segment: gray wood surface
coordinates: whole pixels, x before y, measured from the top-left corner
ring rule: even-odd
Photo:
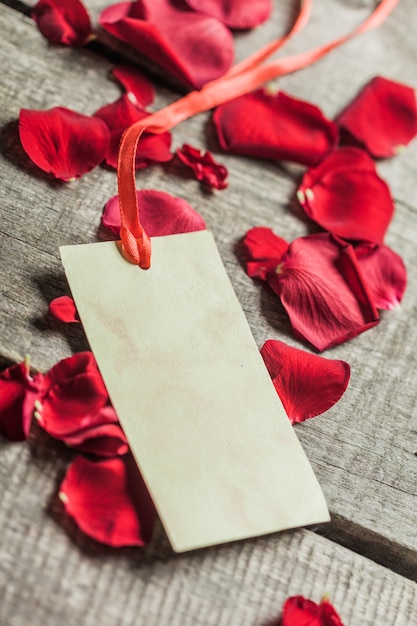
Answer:
[[[0,624],[7,626],[71,624],[265,624],[278,613],[284,597],[295,592],[318,598],[328,591],[347,624],[417,624],[416,585],[308,531],[298,531],[178,557],[171,553],[161,532],[148,550],[112,552],[83,539],[65,519],[53,496],[67,459],[61,448],[50,451],[44,442],[33,442],[30,455],[25,445],[0,442]],[[416,313],[417,303],[416,196],[417,145],[415,141],[404,154],[377,166],[391,186],[397,207],[387,242],[404,257],[409,273],[409,285],[401,310],[385,314],[379,326],[344,345],[327,352],[327,357],[347,359],[353,369],[348,392],[330,412],[297,428],[297,433],[322,485],[334,520],[319,530],[334,540],[361,551],[396,571],[417,579],[416,494],[417,490]],[[112,63],[90,50],[73,50],[47,45],[31,20],[0,4],[2,78],[0,86],[0,166],[2,181],[0,200],[0,362],[17,361],[30,352],[34,366],[42,371],[73,351],[86,347],[81,328],[67,328],[47,317],[48,300],[68,291],[57,251],[59,245],[94,241],[101,236],[99,225],[102,205],[116,190],[115,172],[99,168],[70,185],[56,183],[30,163],[19,145],[16,122],[20,108],[48,108],[60,104],[88,114],[119,96],[119,88],[106,77]],[[226,267],[259,346],[268,338],[278,338],[298,346],[274,298],[245,276],[236,253],[238,241],[252,225],[267,225],[288,240],[307,233],[307,226],[294,214],[294,195],[301,170],[288,166],[217,154],[230,170],[230,186],[225,192],[206,194],[174,165],[150,168],[138,174],[138,186],[163,190],[186,198],[205,218],[216,239]],[[348,44],[314,66],[280,80],[280,88],[318,104],[328,116],[335,115],[369,78],[381,74],[416,86],[417,8],[413,0],[402,0],[392,16],[382,27]],[[322,0],[315,9],[310,26],[289,47],[288,51],[303,50],[347,30],[366,16],[373,3]],[[187,142],[219,152],[206,113],[184,123],[174,131],[174,148]],[[271,24],[250,34],[251,44],[239,37],[239,57],[271,36]],[[277,2],[273,22],[280,29],[278,17],[288,24],[292,2]],[[176,98],[176,94],[160,86],[155,109]],[[86,2],[94,15],[106,2]]]

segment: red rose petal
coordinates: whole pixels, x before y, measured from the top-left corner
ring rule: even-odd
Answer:
[[[394,206],[388,185],[378,176],[374,163],[367,153],[357,148],[345,147],[331,154],[316,167],[306,173],[297,194],[300,203],[308,216],[325,229],[345,239],[367,241],[382,243],[394,211]]]
[[[243,240],[243,244],[248,254],[248,259],[246,265],[246,270],[249,276],[253,278],[255,277],[266,280],[269,273],[277,267],[281,260],[284,253],[288,250],[289,244],[283,239],[277,236],[271,229],[263,227],[254,227],[247,232]]]
[[[343,394],[348,384],[350,375],[350,365],[342,360],[332,360],[291,347],[280,341],[274,340],[268,340],[261,349],[261,353],[272,380],[289,418],[292,423],[300,422],[325,412],[335,404]]]
[[[328,600],[323,600],[318,604],[313,601],[300,596],[295,596],[287,599],[283,606],[282,621],[282,626],[343,626],[341,619],[332,605]]]
[[[64,181],[69,181],[79,177],[96,167],[105,158],[109,145],[110,133],[105,123],[101,120],[78,113],[62,107],[56,107],[49,110],[41,111],[22,109],[19,118],[19,132],[21,142],[26,153],[35,164],[43,170]]]
[[[48,41],[74,47],[83,46],[94,38],[89,15],[83,3],[79,0],[41,0],[32,8],[31,16],[37,23],[39,29],[43,35]]]
[[[119,65],[112,70],[112,76],[124,87],[131,102],[136,105],[144,107],[153,102],[154,96],[154,89],[152,84],[145,74],[136,68],[124,65]]]
[[[124,457],[95,462],[86,459],[80,456],[70,466],[60,488],[59,495],[68,514],[73,517],[80,529],[86,534],[98,541],[113,547],[130,546],[143,546],[150,538],[155,515],[154,508],[142,479],[131,459]]]
[[[100,415],[100,411],[108,402],[108,395],[94,358],[91,352],[80,352],[69,358],[61,360],[45,374],[41,405],[37,409],[36,416],[41,426],[52,436],[59,439],[64,439],[71,434],[90,427],[96,424],[94,420]]]
[[[116,101],[101,108],[95,112],[94,117],[99,119],[106,124],[110,132],[110,146],[105,159],[106,163],[111,167],[117,169],[118,152],[121,138],[125,129],[137,121],[146,118],[150,113],[134,105],[125,93],[121,98]],[[143,168],[153,163],[164,162],[171,160],[172,156],[170,151],[171,139],[171,134],[167,132],[159,134],[144,133],[141,138],[138,147],[136,158],[136,169]]]
[[[190,145],[184,144],[181,149],[177,149],[176,154],[184,164],[191,168],[195,175],[196,179],[213,188],[220,190],[227,188],[228,184],[225,179],[228,177],[228,171],[225,166],[215,161],[211,153],[207,151],[204,153]]]
[[[290,245],[277,268],[268,274],[267,280],[274,291],[278,294],[291,322],[295,336],[308,341],[316,348],[321,351],[346,341],[378,323],[379,317],[368,292],[352,246],[327,233],[321,233],[297,239]]]
[[[363,89],[358,95],[337,117],[336,122],[342,132],[343,139],[349,143],[356,142],[373,156],[377,158],[393,156],[402,150],[417,134],[417,111],[416,94],[414,89],[398,82],[380,77],[374,77]]]
[[[218,107],[214,112],[213,117],[221,147],[226,151],[255,157],[291,161],[310,166],[316,164],[334,149],[338,139],[338,132],[335,124],[325,118],[319,109],[311,104],[294,98],[282,92],[272,95],[263,88],[254,92],[237,98]]]
[[[366,243],[362,243],[355,247],[355,253],[370,294],[376,308],[390,310],[399,305],[405,292],[407,281],[407,274],[405,266],[401,257],[388,247],[384,245],[378,245]]]
[[[164,192],[152,190],[137,190],[137,196],[141,223],[147,233],[151,237],[203,230],[206,228],[203,218],[184,200]],[[106,203],[102,218],[102,223],[105,227],[110,228],[119,238],[120,224],[119,196],[114,196]]]
[[[49,305],[49,312],[52,316],[61,321],[68,323],[79,323],[80,321],[78,317],[77,310],[74,301],[71,297],[67,296],[61,296],[51,301]]]
[[[198,89],[207,82],[223,75],[230,68],[233,61],[233,38],[227,27],[215,18],[188,10],[183,5],[169,2],[169,0],[138,0],[134,2],[123,2],[109,7],[102,12],[99,21],[100,25],[116,37],[127,43],[158,64],[180,81]]]
[[[22,441],[28,438],[35,402],[39,395],[43,377],[42,374],[36,374],[33,378],[30,374],[29,367],[27,361],[22,363],[12,366],[0,372],[0,434],[12,441]]]
[[[187,5],[196,11],[202,12],[217,18],[230,28],[235,29],[250,29],[262,23],[268,19],[272,10],[271,0],[185,0]]]
[[[113,456],[126,454],[129,449],[128,443],[125,435],[118,422],[118,418],[112,406],[106,406],[89,419],[89,426],[79,431],[71,433],[61,437],[62,441],[69,446],[73,447],[82,452],[93,454],[100,456]]]

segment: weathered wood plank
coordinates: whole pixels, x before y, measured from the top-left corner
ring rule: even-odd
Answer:
[[[15,121],[20,108],[48,108],[59,103],[89,114],[118,95],[118,88],[105,77],[110,65],[89,51],[69,50],[47,46],[30,21],[3,7],[0,14],[3,36],[2,67],[6,69],[0,89],[1,161],[3,192],[0,202],[2,262],[0,269],[2,296],[0,311],[2,357],[17,360],[30,351],[35,366],[42,370],[85,344],[80,329],[66,330],[46,316],[48,300],[67,289],[57,253],[58,244],[95,241],[102,203],[116,191],[114,173],[98,169],[72,185],[60,185],[39,174],[22,153],[17,137]],[[330,357],[347,359],[352,365],[352,382],[346,395],[333,411],[296,429],[322,485],[331,508],[338,517],[332,536],[332,524],[325,530],[334,538],[353,527],[350,545],[361,532],[378,534],[381,540],[372,556],[384,559],[384,545],[396,544],[400,557],[395,569],[411,574],[416,562],[417,537],[415,533],[417,468],[415,357],[417,292],[415,233],[416,200],[413,195],[413,176],[417,162],[417,147],[414,143],[405,154],[380,166],[397,199],[397,213],[387,241],[404,256],[410,272],[408,292],[401,311],[385,315],[379,327],[328,353]],[[306,226],[292,213],[290,199],[294,194],[299,170],[224,155],[222,159],[229,168],[231,181],[229,189],[212,197],[201,193],[196,182],[181,177],[176,167],[148,169],[138,176],[139,186],[161,189],[187,198],[203,215],[214,233],[229,274],[259,345],[267,338],[283,338],[296,345],[274,299],[245,276],[236,258],[236,243],[250,225],[267,224],[288,240],[306,233]],[[283,80],[279,83],[292,94],[315,101],[330,115],[335,114],[367,79],[378,73],[411,83],[417,44],[407,27],[417,18],[417,7],[409,0],[404,0],[389,21],[377,31],[351,43],[315,66]],[[60,531],[45,539],[45,551],[38,554],[35,549],[37,537],[46,523],[41,514],[24,546],[27,551],[26,567],[5,590],[8,612],[20,597],[18,580],[38,575],[44,558],[55,573],[69,559],[72,563],[61,588],[58,581],[53,583],[62,603],[74,569],[88,571],[92,563],[80,564],[59,539]],[[292,45],[302,48],[336,33],[330,29],[331,20],[344,5],[323,2],[307,34]],[[205,114],[185,123],[175,131],[175,146],[186,141],[204,147],[208,135],[211,147],[216,146]],[[23,486],[16,477],[3,496],[5,515],[19,502]],[[14,448],[3,447],[8,459],[1,484],[6,484],[7,475],[21,472],[17,460],[9,456]],[[16,547],[25,535],[31,517],[23,517],[14,527]],[[342,9],[353,23],[368,13],[366,6]],[[174,94],[160,89],[156,108],[173,98]],[[39,616],[54,610],[48,600],[41,600]],[[96,607],[105,596],[105,578],[98,594]],[[49,474],[43,489],[50,493],[53,479]],[[125,601],[137,611],[133,592]],[[114,577],[113,565],[105,564],[104,570]],[[81,589],[90,575],[76,579]],[[8,563],[13,559],[3,539]],[[97,608],[92,609],[90,623],[94,623]],[[368,623],[379,623],[373,612]],[[345,615],[356,624],[359,616]],[[47,545],[54,545],[54,551],[47,555]],[[137,592],[133,581],[126,586]],[[352,561],[349,567],[363,567]],[[158,602],[151,593],[150,602]]]
[[[0,623],[4,626],[98,626],[134,626],[266,626],[279,616],[282,605],[287,596],[301,594],[319,601],[326,592],[337,608],[346,626],[374,626],[381,624],[392,626],[412,626],[417,614],[417,585],[309,531],[300,530],[180,555],[174,554],[160,528],[147,549],[111,550],[99,545],[80,535],[69,521],[62,518],[62,509],[55,492],[66,462],[62,449],[40,442],[29,450],[27,444],[7,444],[0,441],[0,480],[4,489],[0,497]]]

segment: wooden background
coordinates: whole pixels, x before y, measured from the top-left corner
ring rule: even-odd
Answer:
[[[271,625],[288,595],[302,594],[318,601],[327,592],[347,626],[417,625],[417,380],[417,243],[417,140],[402,155],[378,164],[379,173],[390,183],[397,209],[386,242],[403,256],[409,275],[408,289],[400,310],[384,313],[380,324],[352,341],[327,352],[326,357],[346,359],[352,366],[351,384],[341,401],[324,415],[295,428],[323,488],[332,514],[332,522],[319,528],[293,531],[178,556],[172,552],[160,526],[147,549],[111,550],[84,537],[63,513],[55,492],[72,455],[38,435],[29,444],[12,444],[0,438],[0,626],[43,626],[214,625]],[[115,173],[100,167],[72,184],[60,184],[28,161],[20,145],[16,125],[20,108],[44,109],[60,105],[88,114],[118,97],[121,90],[107,76],[113,64],[125,56],[143,62],[104,33],[86,49],[70,49],[47,44],[28,15],[30,3],[9,0],[1,3],[0,159],[1,177],[0,208],[0,364],[5,366],[29,353],[34,367],[42,371],[86,345],[81,328],[68,328],[47,316],[48,301],[68,291],[58,253],[58,245],[92,242],[102,237],[99,220],[104,202],[117,191]],[[289,241],[308,232],[308,224],[296,216],[294,196],[302,170],[292,166],[221,154],[207,113],[185,122],[173,132],[174,149],[187,141],[200,148],[210,148],[230,170],[230,188],[210,195],[174,164],[149,168],[138,173],[138,187],[159,189],[185,198],[202,214],[215,237],[228,272],[259,347],[269,337],[297,344],[275,298],[246,276],[239,261],[238,242],[249,227],[264,224]],[[315,65],[278,81],[281,89],[319,105],[327,116],[334,117],[369,79],[379,74],[417,87],[417,5],[414,0],[402,0],[383,26],[350,42]],[[322,0],[315,5],[310,25],[285,49],[289,53],[306,49],[348,31],[365,18],[376,4],[370,0]],[[276,0],[272,19],[264,26],[236,38],[237,59],[286,30],[294,15],[296,1]],[[178,97],[174,86],[159,73],[155,110]],[[94,21],[108,1],[86,0]]]

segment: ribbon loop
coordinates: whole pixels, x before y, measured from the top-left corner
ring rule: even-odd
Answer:
[[[130,262],[138,264],[142,269],[150,268],[151,243],[140,222],[136,190],[135,165],[137,145],[143,132],[161,133],[169,130],[179,123],[196,114],[205,111],[258,88],[263,84],[278,77],[298,70],[315,62],[337,47],[356,36],[380,25],[397,5],[400,0],[382,0],[367,19],[350,33],[312,50],[266,63],[263,62],[285,44],[307,24],[314,0],[301,0],[299,15],[288,34],[266,45],[244,61],[235,65],[223,76],[208,83],[199,91],[193,91],[170,105],[134,124],[125,131],[121,141],[118,160],[118,178],[119,198],[122,228],[120,232],[123,254]]]

